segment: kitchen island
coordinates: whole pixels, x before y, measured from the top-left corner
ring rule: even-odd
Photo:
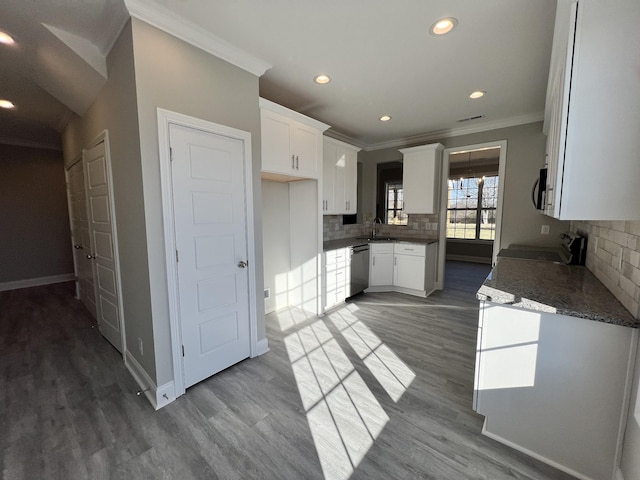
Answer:
[[[638,335],[638,323],[600,282],[585,267],[500,257],[497,264],[477,293],[480,304],[474,392],[474,409],[486,417],[482,433],[582,479],[609,480],[615,479],[626,421]]]

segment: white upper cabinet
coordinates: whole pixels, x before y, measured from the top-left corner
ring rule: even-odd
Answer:
[[[640,220],[640,113],[640,75],[637,70],[640,62],[640,2],[636,0],[618,0],[605,2],[601,0],[558,0],[551,66],[548,85],[544,130],[547,135],[547,160],[548,174],[545,213],[559,219],[572,220]]]
[[[322,134],[329,126],[267,100],[260,98],[261,120],[262,172],[279,175],[286,177],[319,179],[322,154]]]
[[[357,152],[361,149],[339,141],[324,136],[323,147],[323,203],[322,207],[324,215],[335,214],[355,214],[357,210]]]
[[[408,148],[399,150],[403,155],[403,196],[404,212],[408,214],[434,214],[439,212],[439,204],[441,177],[442,154],[443,146],[439,143]]]

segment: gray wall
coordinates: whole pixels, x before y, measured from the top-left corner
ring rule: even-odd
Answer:
[[[65,160],[70,161],[94,138],[104,129],[109,129],[122,279],[126,338],[128,345],[136,345],[138,336],[144,343],[144,357],[134,347],[129,352],[159,387],[173,379],[163,233],[158,142],[157,109],[159,107],[250,132],[252,136],[255,228],[257,239],[256,275],[258,279],[257,291],[262,292],[263,275],[262,268],[260,169],[260,122],[258,102],[258,78],[139,20],[133,19],[125,28],[108,58],[109,81],[84,118],[75,118],[66,129],[63,138]],[[258,339],[265,338],[263,302],[258,301]]]
[[[472,134],[440,139],[422,143],[441,143],[447,148],[498,141],[507,139],[506,167],[502,226],[501,243],[502,247],[522,243],[536,245],[557,245],[562,232],[569,230],[569,222],[562,222],[543,215],[533,208],[531,201],[531,187],[544,163],[546,137],[542,132],[542,121],[529,124]],[[397,149],[414,146],[409,144],[404,146],[359,153],[359,160],[363,160],[364,170],[363,214],[372,213],[375,207],[375,175],[377,163],[399,160],[403,157]],[[541,225],[550,225],[550,235],[540,235]]]
[[[263,290],[260,159],[260,116],[258,102],[258,78],[251,74],[134,18],[132,22],[141,159],[144,196],[146,236],[149,240],[147,247],[151,309],[153,324],[153,332],[156,349],[157,386],[173,380],[171,356],[170,332],[164,247],[160,179],[157,114],[158,107],[250,132],[252,136],[253,189],[257,259],[253,266],[257,280],[258,301],[257,305],[258,339],[265,339],[264,305],[259,296]]]
[[[57,151],[0,144],[0,283],[74,273],[63,163],[62,153]]]
[[[138,348],[130,348],[128,353],[136,359],[152,380],[156,381],[156,369],[149,283],[149,270],[147,258],[147,241],[145,225],[145,214],[142,187],[142,175],[134,68],[132,27],[128,23],[108,56],[109,77],[105,86],[85,116],[73,119],[63,133],[63,143],[65,162],[71,161],[79,155],[83,149],[104,130],[108,130],[112,165],[115,211],[119,247],[126,340],[129,347],[136,345],[138,336],[144,342],[144,356],[139,355]]]

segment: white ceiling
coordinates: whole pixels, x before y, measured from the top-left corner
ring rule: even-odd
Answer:
[[[333,126],[334,135],[368,148],[378,148],[400,142],[541,120],[543,112],[556,0],[397,0],[213,0],[127,0],[127,5],[142,5],[150,11],[164,11],[185,25],[214,35],[271,66],[260,79],[260,95]],[[128,15],[122,0],[3,0],[0,28],[16,35],[20,48],[0,48],[0,97],[14,96],[18,110],[0,114],[0,139],[7,114],[60,131],[70,110],[82,114],[104,83],[104,57]],[[434,20],[450,15],[458,19],[457,29],[440,38],[427,33]],[[323,86],[312,83],[317,73],[330,73],[333,82]],[[486,97],[474,101],[467,96],[474,90],[486,90]],[[392,116],[391,122],[382,123],[377,119],[384,113]],[[484,115],[480,120],[457,121],[477,115]]]

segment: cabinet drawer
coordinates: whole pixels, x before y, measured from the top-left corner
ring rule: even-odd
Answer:
[[[332,250],[325,252],[325,265],[328,267],[333,267],[337,265],[345,265],[347,262],[349,253],[349,249],[343,248],[342,249]]]
[[[370,251],[372,254],[393,253],[394,244],[392,243],[371,243],[370,246]]]
[[[402,243],[396,243],[394,246],[394,253],[397,254],[409,255],[420,256],[424,257],[426,250],[426,245],[422,244]]]

